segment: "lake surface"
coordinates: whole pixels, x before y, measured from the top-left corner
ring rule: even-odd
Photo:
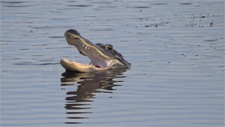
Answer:
[[[66,0],[56,0],[52,1],[40,0],[33,1],[25,0],[1,0],[1,51],[1,126],[75,126],[122,126],[164,126],[168,127],[181,126],[204,127],[208,126],[217,127],[224,127],[224,16],[224,0],[184,1],[177,1],[155,0],[151,1],[143,0],[138,1],[118,0],[103,1],[99,0],[86,0],[82,1]],[[112,72],[106,72],[91,74],[64,73],[64,69],[59,62],[62,57],[84,63],[90,63],[89,58],[80,55],[76,48],[68,46],[64,37],[64,32],[69,29],[77,29],[81,35],[94,43],[112,44],[132,65],[131,69]]]

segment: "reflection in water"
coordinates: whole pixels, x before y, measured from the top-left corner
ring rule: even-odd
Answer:
[[[66,117],[68,118],[70,122],[65,122],[65,124],[79,124],[82,122],[76,122],[80,119],[88,119],[88,117],[84,117],[84,114],[89,114],[88,109],[91,109],[90,102],[93,102],[95,97],[95,93],[112,93],[113,87],[117,86],[121,86],[119,85],[114,84],[118,82],[124,82],[120,79],[126,77],[122,74],[125,70],[118,70],[116,71],[106,72],[88,73],[84,73],[66,72],[62,74],[63,78],[61,78],[61,86],[69,86],[78,85],[76,91],[71,91],[67,92],[68,97],[65,98],[66,102],[65,106],[66,112],[66,114],[70,117]]]

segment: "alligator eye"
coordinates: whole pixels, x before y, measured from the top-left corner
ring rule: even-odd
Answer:
[[[106,46],[105,44],[105,49],[112,50],[113,50],[113,46],[109,44],[107,44]]]

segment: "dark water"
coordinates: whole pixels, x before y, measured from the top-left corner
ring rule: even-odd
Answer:
[[[138,1],[116,0],[112,1],[88,0],[82,2],[70,0],[61,0],[49,1],[41,0],[35,1],[21,0],[1,0],[1,92],[1,126],[75,126],[119,126],[181,126],[203,126],[224,127],[224,0],[208,1]],[[76,49],[67,45],[63,35],[66,30],[71,28],[76,29],[85,37],[95,43],[111,43],[132,65],[131,70],[112,72],[108,72],[92,74],[84,74],[66,73],[58,62],[63,57],[83,63],[90,63],[89,59],[80,55]]]

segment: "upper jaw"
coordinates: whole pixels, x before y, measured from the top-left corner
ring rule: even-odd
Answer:
[[[91,65],[101,68],[104,68],[109,66],[111,62],[111,60],[109,59],[107,59],[103,56],[101,55],[103,54],[101,50],[98,46],[94,44],[80,36],[71,34],[69,33],[65,33],[65,36],[68,43],[69,44],[76,47],[79,51],[82,54],[89,57],[91,60]]]

